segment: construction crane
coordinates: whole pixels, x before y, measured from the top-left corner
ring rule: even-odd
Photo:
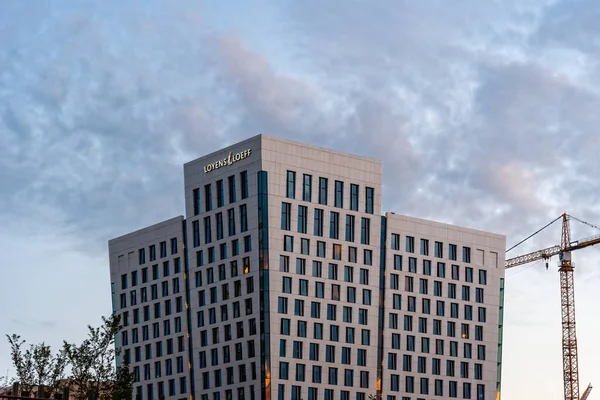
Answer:
[[[592,387],[591,383],[590,383],[587,388],[584,392],[581,398],[581,400],[586,400],[588,397],[592,389]]]
[[[563,214],[538,231],[511,248],[507,252],[519,245],[560,219],[562,219],[562,229],[561,244],[505,260],[505,269],[514,267],[539,260],[546,260],[546,269],[548,269],[548,259],[555,255],[559,255],[559,264],[561,295],[562,331],[563,373],[564,387],[564,400],[583,400],[588,397],[592,388],[591,383],[580,399],[579,394],[578,358],[576,332],[574,285],[574,266],[572,262],[571,253],[576,250],[582,249],[600,243],[600,235],[593,236],[581,240],[571,241],[569,221],[572,219],[592,227],[599,229],[599,227],[563,213]]]

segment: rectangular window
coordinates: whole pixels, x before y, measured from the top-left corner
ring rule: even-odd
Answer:
[[[228,177],[228,188],[229,202],[230,204],[235,202],[236,200],[236,192],[235,175],[233,175]]]
[[[307,232],[308,208],[305,206],[299,206],[298,209],[298,232],[301,233],[306,234]]]
[[[242,200],[247,198],[249,194],[248,185],[248,178],[247,171],[243,171],[240,173],[241,187],[241,196]]]
[[[220,212],[216,214],[216,236],[217,240],[219,240],[223,239],[223,216]]]
[[[217,190],[217,208],[222,207],[224,204],[224,189],[223,180],[219,180],[216,182]]]
[[[229,236],[233,236],[236,234],[235,223],[235,213],[233,208],[227,211],[228,215],[228,230]]]
[[[483,288],[476,288],[476,302],[479,303],[483,303],[484,301],[484,292]]]
[[[449,244],[449,254],[448,256],[450,260],[457,260],[457,245],[453,244]]]
[[[247,208],[246,204],[242,204],[239,208],[240,210],[240,232],[246,232],[248,229],[248,225]]]
[[[319,261],[313,261],[313,265],[312,274],[313,277],[318,277],[318,278],[322,277],[322,263]]]
[[[370,219],[368,218],[363,218],[365,217],[361,218],[361,244],[368,245],[370,244]]]
[[[287,230],[287,231],[291,230],[291,203],[282,202],[281,221],[281,229],[283,230]]]
[[[326,205],[327,205],[328,189],[328,182],[327,178],[320,177],[319,180],[319,191],[318,200],[319,204]]]
[[[306,238],[301,238],[301,254],[305,255],[309,255],[310,251],[310,240]]]
[[[211,234],[212,231],[211,226],[211,220],[210,216],[208,216],[204,218],[204,230],[205,244],[211,243],[212,239]]]
[[[286,182],[286,197],[294,199],[295,197],[295,183],[296,173],[293,171],[287,171]]]
[[[200,214],[200,192],[198,188],[197,188],[193,190],[193,210],[194,216],[196,216]]]
[[[196,247],[200,246],[200,234],[199,229],[200,229],[198,220],[192,222],[193,234],[193,246]]]
[[[479,284],[484,285],[488,284],[487,283],[487,271],[485,270],[480,269],[479,272]]]
[[[322,241],[317,241],[317,257],[322,257],[322,258],[326,257],[326,243]]]
[[[355,184],[351,184],[350,186],[351,192],[350,205],[350,209],[354,211],[358,211],[359,195],[359,186]]]
[[[342,251],[342,247],[341,244],[334,244],[332,248],[332,258],[335,260],[341,260]]]
[[[395,255],[394,256],[394,268],[395,270],[402,271],[402,256],[397,254]]]
[[[314,212],[314,235],[317,236],[323,236],[323,229],[324,211],[321,209],[315,209]]]
[[[212,210],[212,188],[211,184],[208,184],[204,186],[205,192],[205,211],[208,212]]]
[[[364,249],[364,259],[363,261],[365,265],[372,265],[372,250],[368,249]]]
[[[471,283],[473,282],[473,268],[467,267],[465,267],[465,281]]]
[[[312,176],[310,175],[304,174],[303,177],[303,201],[311,202],[312,198]]]
[[[414,237],[408,236],[406,236],[406,252],[410,253],[414,253]]]
[[[355,234],[355,216],[353,215],[346,215],[346,224],[345,237],[346,241],[353,242],[354,242]]]
[[[339,213],[337,212],[333,212],[333,210],[330,214],[330,238],[335,239],[339,239]]]
[[[470,263],[471,261],[471,248],[469,247],[464,247],[462,248],[463,252],[463,262],[466,263]]]
[[[343,208],[344,183],[341,181],[337,181],[336,179],[335,183],[334,204],[335,207],[339,208]]]
[[[435,241],[434,246],[434,256],[438,258],[443,258],[443,243],[441,242]]]
[[[284,238],[284,251],[293,252],[293,236],[285,235]]]
[[[391,249],[394,250],[400,250],[400,235],[395,233],[392,233],[391,236]]]
[[[374,212],[374,189],[369,187],[366,187],[365,198],[365,212],[371,214],[375,213]]]
[[[431,261],[429,260],[423,260],[423,274],[426,275],[431,275]]]
[[[282,272],[289,272],[289,257],[284,255],[280,255],[280,269],[278,269]]]

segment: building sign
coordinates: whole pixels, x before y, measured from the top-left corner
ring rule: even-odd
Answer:
[[[251,149],[248,149],[241,152],[234,154],[230,152],[227,158],[222,159],[212,163],[204,166],[204,172],[207,173],[219,168],[229,166],[233,164],[238,161],[245,159],[251,155]]]

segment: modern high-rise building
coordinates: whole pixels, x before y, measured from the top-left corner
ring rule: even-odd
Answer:
[[[195,397],[204,400],[345,400],[498,399],[501,379],[502,324],[505,236],[389,213],[382,214],[382,165],[379,161],[263,135],[258,135],[184,165],[186,217],[181,216],[109,241],[109,250],[114,312],[122,315],[123,329],[119,337],[120,359],[128,359],[135,374],[135,394],[142,399]]]

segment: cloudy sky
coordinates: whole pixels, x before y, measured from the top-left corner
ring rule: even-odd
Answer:
[[[107,251],[107,239],[183,213],[182,163],[260,132],[382,159],[384,163],[384,206],[387,210],[506,234],[508,245],[514,244],[565,211],[591,223],[600,223],[599,188],[600,113],[600,2],[594,0],[414,1],[403,0],[279,1],[33,1],[1,0],[0,10],[0,333],[18,333],[33,342],[79,341],[84,336],[86,324],[96,324],[111,311]],[[507,271],[503,396],[507,399],[562,399],[560,304],[558,276],[553,259],[549,272],[539,263]],[[592,248],[575,253],[581,387],[600,377],[597,306],[600,301],[600,250]],[[560,243],[559,225],[512,252],[508,256]],[[0,376],[10,367],[6,342],[0,339]],[[597,234],[592,228],[572,224],[574,238]]]

